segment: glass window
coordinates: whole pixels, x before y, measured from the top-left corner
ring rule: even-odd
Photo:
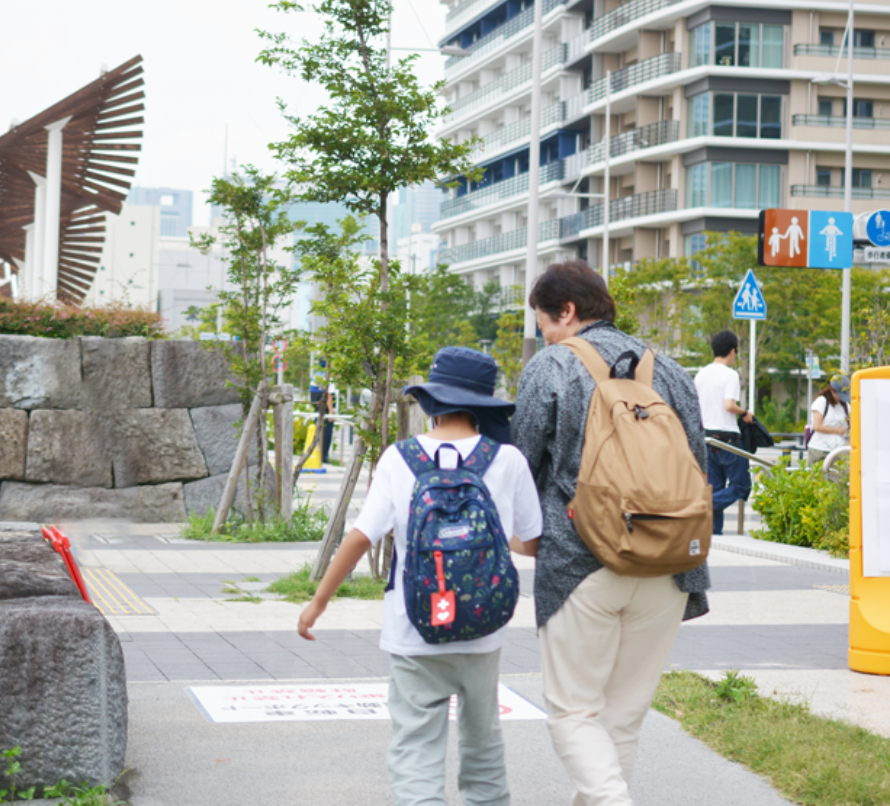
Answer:
[[[784,65],[784,26],[778,26],[764,25],[762,28],[762,51],[761,66],[765,68],[782,68]]]
[[[733,163],[711,163],[711,191],[710,206],[715,207],[732,207],[732,181]]]
[[[744,67],[758,67],[760,63],[760,45],[759,41],[760,29],[760,25],[739,24],[738,31],[738,65]]]
[[[759,209],[776,208],[780,207],[780,166],[776,165],[761,165],[759,168],[759,180],[758,205]]]
[[[852,186],[858,188],[872,188],[872,171],[868,169],[853,169]],[[842,186],[844,182],[844,173],[842,170]]]
[[[752,209],[756,207],[757,193],[756,195],[757,165],[737,164],[735,170],[735,175],[734,204],[735,208],[743,208]]]
[[[722,66],[735,66],[736,25],[733,23],[721,23],[715,25],[715,64]]]
[[[834,32],[827,30],[820,30],[820,44],[824,46],[834,46]]]
[[[715,136],[721,136],[732,137],[734,132],[734,104],[735,98],[733,94],[714,93],[714,100],[713,132]]]
[[[737,99],[736,137],[756,138],[758,135],[758,95],[748,95],[738,94]]]
[[[873,101],[870,100],[854,99],[853,110],[853,117],[866,117],[870,118],[873,117]]]
[[[707,199],[707,164],[703,163],[689,168],[686,175],[687,184],[686,188],[687,208],[705,206]]]
[[[762,95],[760,99],[761,108],[760,113],[760,137],[768,139],[781,139],[781,121],[782,101],[781,96],[772,96]]]
[[[854,47],[874,48],[875,39],[875,31],[857,30],[854,33]]]
[[[818,102],[818,116],[831,117],[833,112],[833,101],[820,99]]]
[[[818,186],[827,187],[831,185],[831,169],[825,168],[816,168],[816,183]]]
[[[707,23],[695,29],[695,66],[706,65],[711,63],[710,55],[711,45],[711,23]]]
[[[689,104],[688,137],[704,136],[708,134],[710,95],[706,93],[690,99]]]

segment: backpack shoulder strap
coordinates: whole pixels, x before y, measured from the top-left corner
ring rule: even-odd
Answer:
[[[435,468],[436,464],[435,460],[429,457],[424,450],[419,441],[415,438],[410,438],[396,443],[395,446],[413,474],[418,477],[422,474]]]
[[[470,470],[481,477],[485,474],[497,455],[500,444],[483,435],[471,454],[467,458],[461,466]]]
[[[646,349],[635,370],[635,380],[653,388],[655,356],[654,352],[650,349]]]
[[[596,349],[586,340],[579,337],[571,337],[559,343],[572,350],[588,371],[598,385],[610,379],[610,368]]]

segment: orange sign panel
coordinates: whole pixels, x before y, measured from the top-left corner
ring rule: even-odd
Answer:
[[[763,247],[763,264],[767,266],[806,267],[808,263],[809,232],[808,211],[804,210],[769,209],[765,211]]]

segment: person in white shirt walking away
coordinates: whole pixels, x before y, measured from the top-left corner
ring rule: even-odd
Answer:
[[[846,445],[849,428],[850,381],[847,376],[841,375],[835,377],[819,394],[812,403],[812,436],[807,446],[807,457],[810,464],[822,463],[829,453],[836,448]]]

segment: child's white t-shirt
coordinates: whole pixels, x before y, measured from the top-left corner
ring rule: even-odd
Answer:
[[[504,628],[480,639],[439,644],[427,644],[411,623],[407,615],[404,598],[402,575],[402,563],[407,551],[406,535],[415,476],[395,446],[390,446],[379,459],[372,484],[361,512],[353,527],[361,532],[374,544],[393,529],[396,560],[395,587],[385,594],[383,626],[380,641],[380,649],[402,656],[491,652],[501,647],[505,641]],[[513,445],[500,445],[497,455],[483,477],[496,507],[507,539],[513,534],[523,541],[539,538],[542,531],[542,516],[536,486],[525,458]],[[465,460],[472,452],[480,438],[476,436],[451,442]],[[431,458],[443,443],[426,435],[417,437],[425,451]]]
[[[812,403],[811,410],[823,415],[822,425],[826,427],[847,427],[847,412],[842,404],[832,405],[827,405],[828,401],[824,395],[820,395]],[[848,443],[846,439],[842,434],[824,433],[815,431],[807,447],[817,450],[829,452]]]

